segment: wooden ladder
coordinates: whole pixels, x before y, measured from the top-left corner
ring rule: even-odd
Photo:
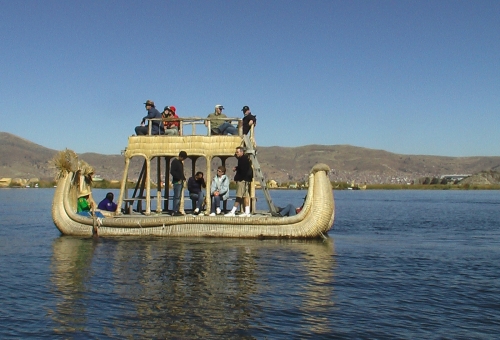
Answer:
[[[280,216],[276,209],[269,192],[266,181],[263,174],[259,163],[257,159],[256,152],[250,139],[248,135],[243,135],[243,144],[246,150],[245,154],[249,155],[250,160],[251,160],[254,171],[254,175],[259,181],[268,205],[269,206],[269,210],[273,216]]]

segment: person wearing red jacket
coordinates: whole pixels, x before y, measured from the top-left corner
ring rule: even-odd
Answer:
[[[178,121],[165,121],[163,122],[165,131],[165,135],[179,135],[179,130],[180,122]],[[176,110],[175,106],[166,106],[163,111],[162,116],[164,118],[179,118],[177,114],[176,115]]]

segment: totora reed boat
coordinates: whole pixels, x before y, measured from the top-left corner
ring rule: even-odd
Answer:
[[[93,169],[70,150],[61,151],[53,160],[59,171],[52,207],[53,222],[63,235],[85,236],[97,235],[102,237],[123,236],[201,237],[266,238],[324,238],[328,230],[332,228],[334,219],[334,201],[332,188],[328,176],[330,169],[326,164],[317,164],[311,169],[308,180],[308,190],[302,210],[296,216],[282,217],[277,214],[256,156],[253,126],[248,136],[241,133],[241,126],[238,135],[211,135],[210,121],[205,135],[196,135],[196,125],[204,125],[206,118],[180,118],[180,134],[173,136],[158,135],[134,136],[129,137],[128,145],[124,152],[125,166],[116,212],[101,212],[105,217],[83,216],[76,212],[78,196],[91,189]],[[227,159],[234,156],[235,149],[240,146],[244,146],[254,169],[254,180],[251,184],[250,192],[252,216],[248,217],[229,217],[222,215],[213,216],[186,214],[182,216],[170,216],[168,205],[171,200],[168,183],[170,162],[181,150],[186,151],[191,161],[191,172],[194,177],[197,158],[204,158],[206,162],[205,174],[208,187],[211,182],[211,168],[212,160],[219,160],[224,166]],[[128,197],[129,190],[127,186],[130,161],[135,157],[143,158],[143,166],[132,195]],[[259,180],[269,207],[269,211],[256,211],[255,180]],[[161,184],[151,188],[152,174],[156,175],[156,183],[166,182],[163,191]],[[210,211],[210,199],[206,199],[206,212]],[[181,194],[181,210],[184,205],[184,194]],[[233,122],[242,120],[234,118],[224,118]],[[164,173],[161,168],[163,161],[165,165]]]

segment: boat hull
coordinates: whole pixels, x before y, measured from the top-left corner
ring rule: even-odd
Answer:
[[[312,238],[325,237],[327,231],[333,227],[335,209],[333,193],[328,176],[329,166],[322,164],[318,164],[313,167],[309,176],[309,187],[303,210],[298,214],[291,217],[273,217],[267,214],[257,214],[250,217],[202,216],[187,215],[183,216],[172,216],[164,214],[138,215],[119,215],[106,217],[98,220],[76,214],[76,189],[72,184],[73,175],[71,172],[59,179],[55,192],[52,208],[52,214],[55,225],[63,235],[84,236],[91,236],[96,232],[100,237],[127,236],[198,237],[268,238]]]

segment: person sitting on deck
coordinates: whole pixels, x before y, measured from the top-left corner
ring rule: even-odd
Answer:
[[[107,196],[99,203],[98,208],[98,209],[108,211],[115,212],[117,207],[117,204],[113,202],[114,196],[115,195],[111,192],[109,192],[105,195]]]
[[[221,112],[225,108],[221,104],[215,105],[215,112],[208,115],[205,124],[208,128],[210,119],[210,127],[212,135],[227,135],[229,134],[234,135],[238,135],[238,129],[236,128],[228,122],[223,121],[218,119],[214,120],[214,118],[227,118],[227,116]]]
[[[211,207],[211,211],[210,216],[215,216],[221,214],[220,203],[222,198],[223,202],[228,199],[229,195],[229,179],[226,175],[226,168],[223,166],[219,166],[217,171],[217,175],[213,179],[211,185],[210,191],[213,203]]]
[[[90,192],[87,190],[83,190],[79,195],[79,197],[77,203],[77,214],[87,217],[91,217],[93,214],[93,212],[95,212],[95,216],[101,218],[105,217],[103,216],[101,212],[97,211],[95,211],[95,205],[94,201],[90,198]]]
[[[189,195],[194,205],[195,203],[194,215],[198,215],[200,212],[205,199],[205,195],[202,189],[206,187],[206,183],[203,177],[203,172],[197,172],[194,177],[190,177],[188,180],[188,185]]]
[[[151,130],[151,135],[156,135],[163,134],[164,130],[163,125],[161,122],[160,118],[162,118],[161,113],[156,109],[153,101],[147,100],[144,104],[148,112],[147,116],[143,117],[142,122],[141,120],[141,125],[136,127],[135,130],[137,136],[144,135],[148,135],[149,131],[149,126],[145,126],[146,119],[158,119],[157,120],[150,121],[152,125]]]
[[[174,191],[173,204],[173,216],[183,216],[184,214],[180,212],[181,192],[185,181],[184,168],[183,161],[188,157],[186,151],[180,151],[178,157],[172,160],[171,165],[170,173],[172,176],[172,182]]]
[[[256,116],[252,115],[252,114],[249,107],[248,106],[244,106],[241,111],[242,111],[244,115],[243,122],[243,134],[247,135],[251,128],[251,126],[256,126]]]
[[[165,131],[165,135],[179,135],[179,130],[180,122],[178,121],[164,121],[163,123]],[[177,114],[176,113],[176,108],[173,106],[165,106],[162,116],[164,118],[179,118]]]
[[[306,200],[307,196],[305,198],[304,196],[304,201],[302,205],[300,207],[296,208],[295,208],[293,204],[288,204],[284,207],[280,207],[275,205],[275,209],[278,213],[279,214],[284,217],[287,216],[293,216],[297,214],[302,210]]]

